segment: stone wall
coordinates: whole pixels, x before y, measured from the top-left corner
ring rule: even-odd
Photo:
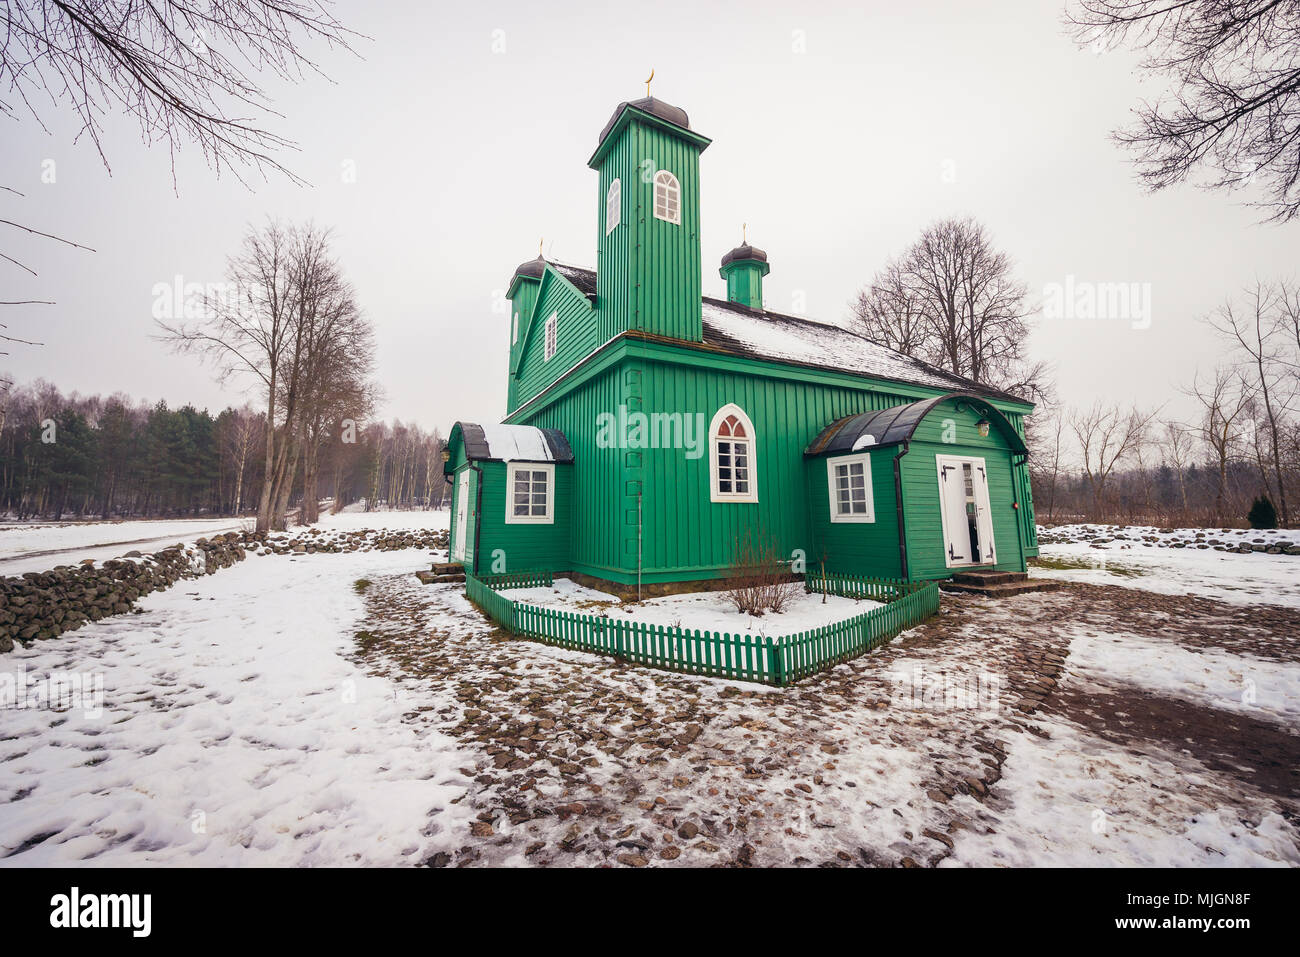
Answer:
[[[243,560],[247,554],[278,555],[447,547],[447,531],[421,530],[336,532],[312,528],[288,534],[235,532],[198,540],[190,545],[175,545],[147,555],[129,551],[123,558],[96,564],[89,560],[77,566],[60,566],[45,572],[31,572],[12,577],[0,577],[0,653],[12,650],[16,644],[50,639],[102,618],[131,611],[139,598],[170,587],[180,580],[213,573]]]

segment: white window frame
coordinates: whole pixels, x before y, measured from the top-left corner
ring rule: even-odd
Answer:
[[[546,320],[544,331],[544,361],[549,361],[555,354],[558,348],[558,313],[552,313],[550,317]]]
[[[874,523],[874,500],[870,454],[865,453],[852,455],[827,458],[827,467],[830,522],[835,523]],[[839,511],[838,483],[837,469],[842,466],[847,467],[860,463],[863,467],[866,513],[844,513]]]
[[[755,433],[751,420],[737,404],[728,404],[720,408],[711,421],[709,431],[710,491],[712,502],[723,503],[758,503],[757,446]],[[728,441],[734,445],[736,440],[732,437],[719,437],[718,428],[728,416],[735,416],[745,429],[746,437],[743,441],[747,444],[748,492],[742,493],[720,491],[720,481],[718,455],[718,441]]]
[[[509,462],[507,466],[507,477],[505,511],[505,523],[510,524],[554,524],[555,472],[555,466],[551,464],[524,462]],[[522,516],[514,514],[515,478],[519,471],[547,473],[545,515],[538,516],[534,515]],[[530,475],[529,485],[531,498],[532,480]]]
[[[681,221],[681,190],[679,181],[669,170],[661,169],[654,175],[654,217],[663,221],[679,225]],[[664,214],[660,215],[661,197]]]
[[[519,329],[519,313],[516,309],[513,316],[512,337],[512,345],[517,344]]]
[[[605,231],[607,236],[621,223],[621,181],[618,177],[611,182],[607,192],[605,214],[606,224]]]

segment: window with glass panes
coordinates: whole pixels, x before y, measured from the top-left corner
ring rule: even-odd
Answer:
[[[873,512],[870,473],[870,463],[868,455],[828,460],[828,472],[831,516],[832,521],[863,522],[873,521]]]
[[[511,464],[509,471],[510,496],[506,516],[508,522],[552,522],[553,484],[554,478],[553,467],[522,464]]]
[[[751,475],[751,443],[744,424],[735,416],[728,415],[719,426],[716,439],[717,489],[720,495],[750,496]]]

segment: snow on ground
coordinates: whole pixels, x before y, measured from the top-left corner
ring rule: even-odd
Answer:
[[[10,525],[0,524],[0,576],[13,576],[29,571],[45,571],[59,564],[75,564],[86,557],[101,561],[119,557],[126,552],[134,550],[148,552],[181,542],[191,542],[199,538],[242,529],[247,526],[244,520],[225,517],[217,519],[101,522],[60,524],[46,523]]]
[[[1084,867],[1243,867],[1300,865],[1295,831],[1280,814],[1270,811],[1260,814],[1258,822],[1243,823],[1239,794],[1199,771],[1184,756],[1158,752],[1148,755],[1122,749],[1065,721],[1055,720],[1040,725],[1045,735],[1020,735],[1004,764],[999,789],[1009,804],[992,832],[965,831],[943,866]]]
[[[318,526],[330,530],[347,531],[371,529],[396,531],[426,529],[442,530],[449,528],[449,509],[413,510],[380,510],[369,512],[347,509],[338,514],[322,514]],[[306,527],[299,526],[290,532],[303,531]]]
[[[560,578],[550,587],[512,589],[504,593],[513,600],[600,616],[618,616],[630,621],[734,635],[785,636],[851,618],[881,606],[877,602],[831,596],[809,595],[799,586],[787,610],[778,614],[769,612],[760,617],[740,613],[721,591],[666,596],[623,605],[618,597]]]
[[[112,522],[0,524],[0,576],[13,576],[32,571],[45,571],[60,564],[76,564],[87,558],[100,562],[121,557],[128,551],[150,552],[179,543],[191,543],[197,539],[231,531],[253,530],[253,519],[224,517],[212,519],[180,520],[132,520]],[[303,533],[312,528],[342,532],[364,529],[400,531],[412,529],[448,529],[448,510],[423,511],[383,511],[367,512],[348,510],[336,515],[322,515],[317,526],[298,526],[285,533],[291,536]]]
[[[1052,544],[1075,541],[1087,542],[1116,540],[1122,543],[1139,541],[1171,547],[1181,544],[1190,547],[1221,545],[1225,546],[1290,544],[1300,541],[1300,531],[1283,529],[1222,528],[1187,527],[1180,528],[1134,525],[1078,523],[1061,525],[1038,526],[1039,541]]]
[[[1144,637],[1134,633],[1078,634],[1071,641],[1069,663],[1072,672],[1082,672],[1163,695],[1176,697],[1208,708],[1245,713],[1300,727],[1300,663],[1271,661],[1212,648],[1188,649],[1166,639]]]
[[[1300,736],[1300,656],[1290,650],[1298,614],[1288,608],[1250,609],[1141,591],[1150,580],[1216,584],[1200,565],[1205,550],[1159,549],[1174,569],[1116,582],[1138,588],[1061,591],[1000,601],[946,596],[940,614],[876,651],[784,690],[663,672],[505,636],[468,603],[459,587],[416,584],[427,550],[259,557],[141,600],[142,613],[113,617],[0,658],[0,685],[66,673],[100,679],[103,695],[67,709],[5,710],[0,727],[0,865],[117,864],[313,865],[364,864],[620,865],[817,864],[1300,866],[1293,775]],[[738,616],[716,592],[649,600],[632,611],[643,620],[735,632]],[[614,598],[560,579],[552,589],[511,589],[510,597],[597,614],[625,614]],[[813,598],[785,616],[765,616],[747,625],[793,631],[861,612],[873,603]],[[350,513],[326,518],[327,533],[375,527],[446,527],[447,513]],[[1210,553],[1245,570],[1296,557]]]
[[[1283,554],[1220,552],[1212,549],[1174,548],[1114,541],[1098,545],[1075,543],[1040,546],[1040,562],[1030,566],[1030,576],[1096,584],[1119,585],[1169,595],[1190,594],[1236,604],[1275,604],[1300,608],[1300,557]]]
[[[1005,602],[946,597],[941,615],[877,651],[787,689],[770,689],[654,671],[489,633],[454,586],[419,587],[402,580],[371,596],[372,611],[387,619],[376,626],[375,663],[403,686],[429,684],[464,716],[451,732],[481,747],[471,796],[485,829],[448,863],[516,864],[870,864],[1294,866],[1300,864],[1296,828],[1283,816],[1294,803],[1248,766],[1257,757],[1228,746],[1229,771],[1214,765],[1212,751],[1225,745],[1177,719],[1156,722],[1148,738],[1106,738],[1070,714],[1022,709],[1023,696],[1040,687],[1046,655],[1065,661],[1063,685],[1116,696],[1111,682],[1141,682],[1135,669],[1160,667],[1176,673],[1142,686],[1119,703],[1137,716],[1167,693],[1185,696],[1202,722],[1221,726],[1218,677],[1196,670],[1165,607],[1173,600],[1151,596],[1139,613],[1164,623],[1168,641],[1112,660],[1075,622],[1083,613],[1116,626],[1136,613],[1074,592],[1029,595]],[[1241,713],[1275,722],[1282,739],[1300,727],[1289,705],[1294,672],[1263,660],[1211,651],[1203,662],[1260,684],[1259,708]],[[555,604],[589,601],[599,597],[562,583]],[[1288,745],[1269,744],[1274,763],[1288,764]]]
[[[356,579],[408,573],[424,564],[420,550],[325,555],[252,557],[230,569],[142,599],[142,613],[112,617],[65,637],[6,655],[0,666],[16,682],[70,671],[102,680],[102,710],[86,699],[70,710],[6,710],[0,735],[0,865],[93,864],[314,865],[417,863],[461,834],[466,813],[453,804],[467,783],[457,769],[466,760],[449,738],[431,729],[415,730],[402,716],[427,705],[429,695],[406,692],[350,660],[365,603],[353,586]]]
[[[1162,701],[1170,697],[1191,703],[1198,722],[1223,725],[1222,710],[1277,723],[1283,740],[1300,731],[1300,664],[1269,661],[1210,648],[1182,646],[1176,620],[1148,637],[1117,630],[1101,634],[1079,624],[1075,616],[1086,597],[1057,593],[1011,603],[988,603],[968,632],[1019,628],[1026,637],[1042,633],[1042,618],[1018,615],[1035,605],[1056,606],[1061,613],[1052,628],[1069,655],[1053,705],[1033,715],[1032,733],[1014,738],[996,792],[1000,800],[994,828],[965,830],[944,866],[1299,866],[1300,854],[1296,829],[1286,820],[1287,803],[1269,797],[1268,784],[1255,774],[1253,755],[1229,754],[1235,775],[1224,775],[1213,751],[1222,744],[1190,723],[1161,725]],[[1104,712],[1092,705],[1098,695],[1119,701]],[[1293,759],[1281,751],[1269,757],[1284,767]],[[1155,598],[1143,615],[1163,617]],[[1101,610],[1088,609],[1093,622]],[[1248,686],[1255,694],[1242,699]]]

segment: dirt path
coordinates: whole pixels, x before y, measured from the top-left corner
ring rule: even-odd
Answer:
[[[437,866],[474,864],[927,866],[958,858],[962,841],[1029,854],[1017,845],[1027,796],[1003,780],[1007,759],[1049,741],[1060,728],[1090,736],[1122,762],[1175,759],[1193,775],[1206,801],[1249,830],[1283,812],[1292,832],[1271,840],[1285,852],[1294,839],[1296,730],[1244,715],[1224,723],[1219,712],[1160,697],[1105,696],[1069,673],[1069,644],[1080,628],[1156,631],[1173,642],[1293,661],[1300,614],[1157,596],[1128,589],[1079,586],[1004,602],[945,597],[940,614],[877,652],[783,691],[653,671],[511,638],[490,626],[453,586],[425,586],[395,578],[375,582],[367,594],[371,622],[359,642],[359,655],[375,673],[436,689],[440,704],[407,719],[450,733],[463,744],[477,820],[458,852],[425,862]],[[1131,809],[1132,827],[1179,828],[1188,814],[1167,802],[1165,823],[1144,803]],[[1124,782],[1107,813],[1126,821]]]

